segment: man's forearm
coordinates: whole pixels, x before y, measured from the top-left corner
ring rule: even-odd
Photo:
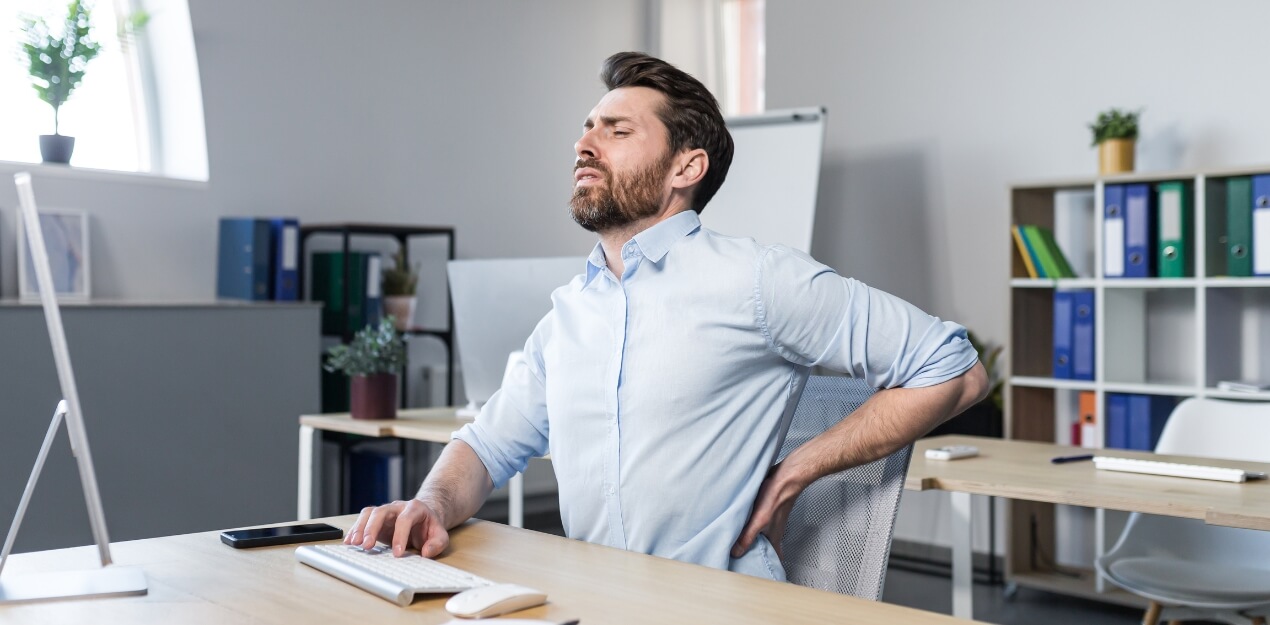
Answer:
[[[421,486],[415,498],[421,500],[439,516],[445,528],[450,529],[467,520],[478,510],[494,487],[488,471],[473,449],[461,440],[454,440],[447,446]]]
[[[936,386],[910,389],[899,388],[882,390],[876,393],[848,417],[791,453],[782,464],[788,477],[805,486],[824,476],[879,459],[912,442],[943,422],[982,400],[987,391],[987,378],[981,364],[977,365],[957,378]]]

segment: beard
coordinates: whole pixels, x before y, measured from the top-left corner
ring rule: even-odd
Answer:
[[[603,175],[604,185],[575,188],[570,204],[571,215],[578,224],[588,231],[600,232],[625,226],[642,219],[654,216],[662,209],[662,194],[666,176],[672,164],[671,153],[667,154],[647,167],[632,174],[614,176],[608,167],[596,160],[582,159],[576,163],[575,170],[585,167],[594,169]]]

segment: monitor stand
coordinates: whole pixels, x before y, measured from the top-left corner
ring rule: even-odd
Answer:
[[[99,537],[98,547],[101,557],[102,568],[87,570],[13,574],[0,578],[0,605],[18,602],[147,594],[147,581],[141,568],[112,566],[109,554]],[[40,474],[60,425],[68,410],[67,403],[64,399],[58,405],[23,494],[0,554],[0,574],[7,561]],[[74,444],[76,437],[71,435],[72,452],[76,457],[82,475],[86,469],[91,473],[91,466],[85,467],[87,453],[80,454]],[[90,516],[93,506],[89,500]]]

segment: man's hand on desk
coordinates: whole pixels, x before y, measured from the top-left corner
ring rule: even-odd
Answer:
[[[368,507],[362,510],[357,520],[345,535],[344,543],[351,545],[359,545],[364,549],[374,548],[377,541],[391,545],[394,556],[401,557],[407,548],[418,548],[424,557],[432,558],[442,553],[448,545],[448,533],[435,510],[418,498],[407,501],[396,501],[376,507]]]

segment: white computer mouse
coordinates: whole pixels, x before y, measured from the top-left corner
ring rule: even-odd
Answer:
[[[495,616],[540,605],[546,602],[546,594],[540,591],[514,584],[496,584],[470,589],[459,593],[450,598],[446,604],[447,611],[456,616],[467,618],[481,618]]]

